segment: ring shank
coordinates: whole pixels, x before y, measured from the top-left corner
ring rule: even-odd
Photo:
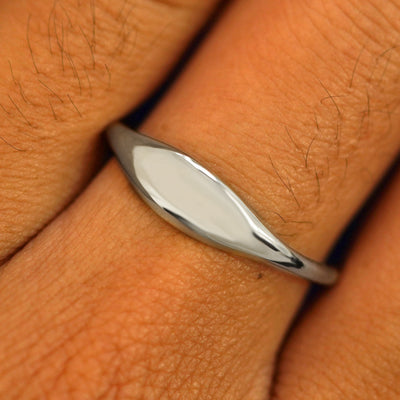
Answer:
[[[282,242],[263,224],[258,216],[222,181],[192,158],[179,150],[128,128],[120,124],[113,124],[107,131],[108,140],[120,164],[133,187],[142,198],[157,214],[180,230],[196,239],[223,250],[232,252],[267,264],[317,283],[331,285],[337,280],[338,272],[329,266],[314,261],[298,253]]]

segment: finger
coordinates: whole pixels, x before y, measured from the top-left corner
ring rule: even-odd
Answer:
[[[375,211],[351,254],[340,284],[327,294],[313,307],[295,330],[284,352],[280,365],[275,392],[277,399],[341,399],[345,398],[360,399],[398,399],[400,394],[399,382],[400,370],[400,343],[399,316],[400,298],[399,294],[400,278],[398,268],[400,261],[400,253],[398,245],[400,238],[400,210],[399,206],[400,186],[400,175],[398,172],[394,181]]]
[[[2,325],[1,337],[7,338],[19,328],[22,335],[13,337],[32,347],[37,361],[33,370],[25,372],[10,364],[3,364],[11,373],[3,375],[3,387],[18,393],[19,388],[9,386],[14,372],[23,381],[42,382],[49,390],[56,374],[58,385],[53,391],[60,395],[71,384],[78,394],[87,390],[82,382],[69,383],[72,375],[80,373],[82,362],[89,359],[97,368],[92,368],[93,390],[97,390],[98,382],[134,397],[149,391],[155,398],[173,396],[187,398],[194,388],[204,398],[264,398],[267,391],[277,349],[306,289],[305,282],[274,270],[237,259],[188,239],[162,222],[134,196],[114,162],[104,170],[83,196],[4,270],[0,290],[1,315],[8,323]],[[373,2],[353,4],[344,0],[327,5],[317,2],[238,2],[230,9],[191,65],[144,126],[143,130],[178,147],[193,155],[235,189],[284,240],[309,256],[321,258],[378,179],[398,150],[398,70],[399,54],[393,46],[399,32],[388,22],[398,11],[391,1],[381,5],[383,15],[377,18]],[[9,322],[14,312],[25,315],[28,304],[41,322],[27,319]],[[34,344],[24,333],[39,330],[46,339],[45,343]],[[50,370],[42,363],[43,357],[51,364],[58,363],[59,369]],[[394,51],[386,66],[387,49]],[[77,347],[84,348],[86,352],[73,352]],[[5,301],[12,294],[14,304]],[[114,365],[106,371],[100,365]],[[370,32],[380,41],[370,40]],[[120,376],[121,367],[128,375]]]
[[[99,165],[103,153],[98,133],[111,121],[121,116],[145,98],[170,68],[192,35],[210,12],[215,0],[198,1],[194,0],[170,1],[145,0],[139,1],[124,0],[108,1],[48,0],[39,2],[30,0],[3,2],[0,11],[0,36],[2,40],[0,51],[0,73],[3,78],[0,87],[0,207],[2,211],[0,222],[0,262],[22,245],[60,211],[87,182]]]

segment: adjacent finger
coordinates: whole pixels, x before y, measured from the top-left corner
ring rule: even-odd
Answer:
[[[400,264],[400,251],[398,246],[400,239],[400,176],[398,172],[394,181],[375,211],[350,256],[340,284],[316,303],[294,331],[285,350],[279,367],[274,398],[282,400],[287,399],[379,399],[398,399],[400,395],[399,379],[400,375],[400,276],[398,268]]]
[[[26,389],[12,384],[15,375],[32,390],[39,382],[56,396],[72,389],[78,394],[87,393],[87,380],[73,380],[91,365],[91,393],[99,393],[99,383],[127,396],[188,398],[194,391],[199,398],[263,398],[268,389],[277,350],[307,287],[303,281],[266,267],[232,257],[187,238],[158,219],[133,193],[116,164],[112,163],[102,172],[84,195],[6,267],[0,284],[0,305],[2,343],[12,350],[13,341],[31,349],[32,369],[22,371],[17,365],[25,353],[8,353],[8,363],[3,363],[2,387],[17,393]],[[394,45],[399,36],[396,22],[389,23],[398,12],[394,2],[352,2],[343,0],[331,3],[282,1],[278,2],[240,1],[231,7],[191,65],[142,129],[192,154],[234,188],[263,218],[272,229],[296,249],[316,258],[322,257],[398,151],[399,54]],[[33,331],[46,339],[39,341],[25,334]],[[378,4],[383,14],[375,15]],[[37,319],[25,318],[33,313]]]
[[[0,85],[0,202],[0,262],[22,245],[60,211],[87,182],[99,165],[103,151],[98,133],[109,123],[124,114],[147,96],[176,60],[189,39],[211,11],[216,0],[198,0],[165,1],[149,0],[133,1],[129,0],[97,1],[60,0],[30,1],[16,0],[2,3],[0,10],[0,73],[2,77]]]

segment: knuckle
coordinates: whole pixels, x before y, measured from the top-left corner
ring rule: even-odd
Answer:
[[[248,62],[242,75],[251,80],[249,87],[264,86],[260,92],[263,97],[259,104],[270,104],[270,109],[265,112],[273,127],[267,138],[260,135],[250,138],[248,147],[240,143],[242,150],[249,150],[250,158],[260,172],[257,180],[267,182],[269,176],[275,176],[275,182],[283,188],[278,190],[286,200],[285,207],[273,207],[277,210],[291,210],[308,207],[310,213],[322,204],[332,201],[332,186],[340,188],[348,183],[349,171],[357,171],[358,176],[371,180],[367,166],[360,161],[360,152],[370,152],[371,156],[393,154],[397,151],[400,144],[396,130],[399,122],[396,110],[399,105],[399,74],[400,62],[399,9],[390,2],[370,1],[366,2],[348,1],[333,2],[322,7],[319,2],[302,1],[296,5],[289,3],[285,14],[280,16],[278,29],[285,30],[284,38],[269,42],[264,29],[275,31],[274,23],[252,30],[255,34],[245,52]],[[283,101],[270,90],[271,81],[289,101]],[[299,219],[294,215],[282,214],[285,220]],[[286,64],[294,65],[291,71],[281,66]],[[302,228],[313,228],[305,220]],[[274,187],[272,178],[267,186]],[[285,53],[275,51],[281,47]],[[335,181],[331,178],[335,169]],[[375,7],[382,2],[380,10]],[[268,150],[273,161],[268,159]],[[264,77],[267,69],[269,77]],[[291,126],[285,126],[292,120]]]
[[[10,93],[0,100],[0,110],[11,124],[19,124],[22,129],[42,128],[50,121],[56,122],[85,117],[96,112],[88,99],[94,100],[104,99],[105,94],[112,94],[113,90],[121,90],[121,85],[126,85],[126,77],[138,68],[137,74],[146,75],[154,72],[139,68],[144,59],[151,60],[156,56],[154,42],[166,42],[156,48],[173,47],[172,35],[190,22],[185,10],[189,10],[190,1],[166,0],[136,2],[131,0],[120,0],[111,2],[103,0],[83,2],[66,0],[53,2],[29,2],[29,7],[18,16],[17,40],[21,43],[21,54],[9,61],[9,67],[4,63],[5,70],[9,70],[8,79],[1,82],[5,93]],[[146,82],[133,84],[146,86]],[[169,19],[164,19],[167,11]],[[26,61],[21,63],[21,56]]]

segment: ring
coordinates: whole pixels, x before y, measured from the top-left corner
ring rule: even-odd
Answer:
[[[177,228],[192,237],[214,247],[262,262],[319,284],[330,285],[336,281],[338,276],[337,270],[299,254],[281,241],[265,226],[251,209],[223,182],[192,158],[179,150],[135,131],[117,122],[107,129],[108,140],[120,164],[133,187],[141,197],[158,215]]]

